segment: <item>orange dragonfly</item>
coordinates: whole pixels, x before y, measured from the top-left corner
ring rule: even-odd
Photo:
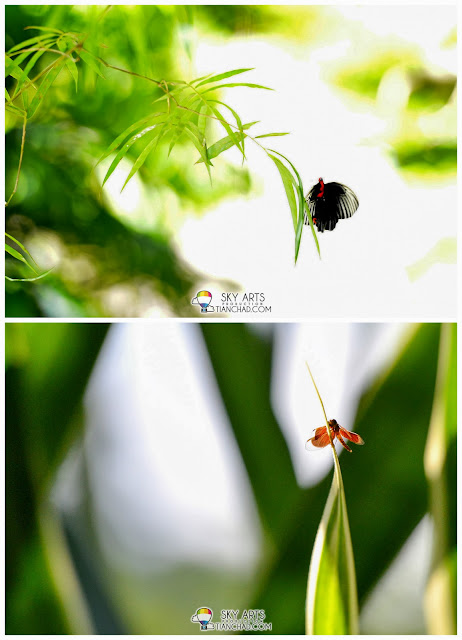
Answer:
[[[340,426],[334,418],[328,422],[331,431],[332,439],[336,438],[347,451],[352,452],[352,449],[346,444],[344,440],[348,440],[356,444],[361,445],[365,444],[362,438],[358,434],[349,431]],[[308,450],[313,450],[313,448],[323,448],[329,445],[330,441],[326,426],[324,426],[314,430],[316,434],[306,442],[305,447]]]

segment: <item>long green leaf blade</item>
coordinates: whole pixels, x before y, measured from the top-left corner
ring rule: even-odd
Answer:
[[[145,148],[138,157],[133,166],[121,190],[121,193],[127,184],[144,163],[147,157],[152,150],[156,148],[161,138],[165,132],[164,126],[159,127],[154,133],[153,139],[149,142]]]
[[[268,154],[275,164],[281,177],[286,194],[289,205],[291,211],[294,229],[296,232],[297,226],[297,204],[294,189],[298,193],[298,186],[294,178],[290,172],[280,160],[271,154]]]
[[[135,131],[142,128],[145,124],[156,117],[158,117],[161,115],[165,115],[165,112],[158,112],[150,115],[141,119],[124,130],[109,146],[99,159],[95,167],[99,164],[119,147],[119,145]]]
[[[45,95],[57,77],[64,66],[67,59],[63,58],[55,63],[55,64],[45,76],[40,86],[36,92],[29,106],[28,111],[28,117],[31,118],[35,113],[45,96]]]
[[[204,92],[203,90],[202,95],[211,91],[218,90],[223,88],[240,87],[244,87],[261,89],[273,91],[274,89],[264,86],[256,84],[250,83],[227,83],[207,88]]]
[[[79,57],[98,75],[105,80],[105,77],[102,72],[100,67],[100,63],[96,57],[88,51],[81,49],[78,53]]]
[[[196,85],[196,87],[200,87],[200,86],[225,79],[242,73],[253,70],[253,68],[242,68],[219,74],[203,80]]]
[[[219,140],[208,148],[208,155],[209,159],[213,159],[222,153],[235,145],[235,136],[239,139],[241,135],[240,133],[236,133],[234,138],[227,136]],[[243,125],[243,130],[247,130],[259,121],[257,121]],[[201,158],[195,163],[197,164],[205,161]]]
[[[354,560],[344,490],[338,460],[336,460],[336,468],[331,488],[315,541],[309,570],[306,607],[306,634],[311,635],[358,635],[358,608]]]

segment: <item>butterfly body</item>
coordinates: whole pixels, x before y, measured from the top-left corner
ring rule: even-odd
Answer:
[[[340,426],[334,418],[328,422],[331,435],[333,442],[336,438],[348,452],[353,452],[344,440],[348,440],[359,445],[363,445],[364,443],[363,439],[357,434],[349,431]],[[307,441],[305,447],[309,450],[323,448],[327,446],[330,442],[330,438],[326,426],[314,429],[315,435]]]
[[[345,219],[351,217],[355,212],[359,205],[358,199],[354,192],[347,186],[336,182],[324,183],[323,179],[319,178],[318,183],[313,186],[306,197],[306,201],[309,207],[313,221],[320,233],[326,230],[333,230],[336,226],[339,219]],[[308,216],[305,212],[304,224],[309,224]]]

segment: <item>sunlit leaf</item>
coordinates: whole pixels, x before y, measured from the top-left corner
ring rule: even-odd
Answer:
[[[77,65],[74,61],[70,60],[66,60],[66,66],[72,77],[74,81],[75,85],[76,93],[78,89],[78,70]]]
[[[236,75],[249,71],[253,70],[253,68],[241,68],[243,69],[238,69],[231,71],[219,74],[203,80],[196,85],[198,87],[212,82],[216,82]]]
[[[228,149],[235,145],[235,140],[229,136],[226,136],[215,143],[208,148],[208,155],[209,159],[213,159]],[[247,130],[259,121],[257,121],[243,125],[243,130]],[[234,135],[239,139],[242,134],[238,133]],[[203,159],[199,159],[196,164],[200,163],[204,161]]]
[[[8,52],[9,55],[24,48],[29,47],[35,44],[43,42],[43,41],[52,39],[54,42],[57,38],[53,37],[49,35],[42,35],[36,36],[27,40],[23,41],[17,45],[13,46]]]
[[[192,141],[196,147],[200,154],[202,159],[206,166],[209,176],[211,182],[211,177],[210,166],[213,166],[208,156],[208,152],[205,139],[200,133],[198,129],[190,122],[188,122],[185,127],[184,131]]]
[[[28,117],[31,118],[35,113],[44,98],[45,95],[57,77],[64,66],[66,62],[66,58],[63,58],[55,63],[55,64],[48,72],[45,76],[41,84],[37,90],[32,100],[28,109]]]
[[[52,32],[57,34],[61,34],[65,33],[62,30],[50,27],[41,26],[37,26],[33,25],[34,26],[26,26],[24,30],[36,30],[48,32]]]
[[[49,48],[51,48],[53,43],[47,43],[41,46],[43,50],[35,52],[35,53],[28,62],[23,71],[22,75],[18,78],[18,82],[14,92],[13,99],[20,90],[25,83],[30,81],[28,76],[30,72],[43,54],[46,53]]]
[[[119,147],[119,145],[135,131],[140,129],[148,122],[155,118],[165,114],[165,112],[158,112],[150,115],[137,121],[137,122],[131,125],[120,134],[110,145],[102,155],[97,162],[96,166],[99,164]]]
[[[102,72],[100,67],[101,63],[99,61],[94,55],[87,51],[82,49],[78,51],[79,57],[98,75],[105,80],[105,77]]]
[[[243,161],[245,157],[245,137],[243,132],[244,130],[241,119],[236,111],[230,106],[218,100],[212,99],[211,98],[210,102],[215,102],[222,105],[230,111],[233,115],[236,121],[237,127],[238,125],[239,132],[242,138],[242,143],[241,145],[242,147]]]
[[[111,164],[104,178],[102,185],[103,186],[107,181],[126,154],[132,145],[144,136],[155,129],[160,123],[158,123],[144,129],[129,139],[129,141],[123,145],[114,159]]]
[[[228,83],[219,85],[207,88],[202,94],[208,93],[208,92],[224,88],[239,87],[244,87],[261,89],[274,91],[274,89],[264,86],[256,84],[248,83]]]
[[[332,485],[316,537],[311,559],[308,579],[306,609],[306,633],[310,635],[358,635],[358,607],[353,553],[347,513],[345,494],[338,460],[337,458]]]
[[[279,159],[272,155],[268,154],[275,164],[281,177],[286,194],[289,205],[291,211],[294,229],[296,232],[297,226],[297,204],[295,194],[298,190],[298,186],[292,174]]]
[[[277,133],[273,133],[263,134],[255,136],[256,140],[258,138],[262,138],[273,137],[289,135],[289,132],[279,132],[281,133],[275,132]]]
[[[147,157],[157,146],[161,138],[165,132],[164,125],[158,127],[154,133],[153,139],[149,142],[145,148],[138,157],[133,166],[121,190],[122,191],[130,180],[140,168],[144,163]]]

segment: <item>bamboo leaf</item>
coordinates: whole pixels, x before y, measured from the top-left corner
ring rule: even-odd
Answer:
[[[283,132],[279,133],[274,133],[262,134],[254,137],[257,138],[263,138],[272,137],[289,135],[289,132]]]
[[[229,136],[227,136],[214,143],[208,150],[208,155],[209,159],[213,159],[228,149],[235,145],[234,139]],[[257,121],[243,125],[243,130],[247,130],[259,121]],[[197,164],[205,161],[201,158],[195,163]],[[242,135],[239,133],[234,135],[238,138]]]
[[[31,30],[31,29],[48,32],[52,32],[57,34],[61,34],[65,33],[62,30],[54,28],[42,26],[28,26],[23,29],[25,30]]]
[[[98,75],[105,80],[105,77],[102,72],[100,68],[100,64],[101,64],[95,56],[89,52],[81,48],[78,53],[79,57]]]
[[[315,540],[309,568],[306,604],[306,634],[311,635],[355,635],[359,633],[357,591],[353,552],[348,520],[344,487],[338,457],[334,446],[324,405],[308,364],[306,365],[321,405],[334,459],[334,475],[331,488]]]
[[[18,251],[9,245],[5,243],[5,251],[13,257],[27,265],[30,268],[36,273],[36,270],[32,267],[24,256]]]
[[[223,73],[204,79],[195,86],[200,88],[200,86],[225,79],[242,73],[253,70],[253,68],[244,68],[242,69],[238,69]]]
[[[358,635],[358,609],[354,561],[344,490],[338,460],[330,492],[316,537],[309,570],[306,606],[306,634],[311,635]]]
[[[26,82],[30,82],[29,78],[29,74],[32,69],[35,65],[41,56],[50,48],[51,48],[53,43],[48,43],[41,46],[43,50],[35,52],[35,53],[31,58],[24,69],[21,75],[22,76],[18,78],[18,82],[14,92],[13,100],[21,88]]]
[[[66,60],[66,66],[70,74],[74,81],[75,85],[76,93],[78,90],[78,70],[77,65],[74,61],[70,60]]]
[[[142,126],[151,120],[161,115],[165,115],[165,112],[158,112],[141,119],[135,123],[131,125],[120,134],[110,145],[102,155],[95,166],[99,164],[112,153],[116,150],[123,141],[135,131],[142,128]]]
[[[20,247],[24,252],[29,259],[35,264],[37,264],[36,263],[29,251],[26,248],[23,244],[14,237],[8,233],[6,232],[5,231],[5,236]]]
[[[298,188],[297,192],[299,204],[298,211],[297,225],[295,233],[295,264],[296,264],[298,257],[302,233],[303,231],[304,222],[305,200],[303,190],[303,184],[300,176],[294,165],[282,154],[276,151],[269,149],[269,151],[276,154],[284,159],[291,167],[298,181]],[[312,229],[319,256],[320,256],[320,251],[319,246],[314,229]]]
[[[127,153],[131,146],[138,140],[151,131],[155,129],[160,123],[156,124],[146,128],[129,139],[121,148],[111,164],[105,176],[102,185],[103,187],[116,168],[120,162]]]
[[[198,129],[189,121],[185,126],[184,132],[186,133],[196,147],[200,154],[202,159],[206,166],[209,176],[210,182],[212,182],[210,166],[213,166],[208,156],[208,152],[205,139],[200,133]]]
[[[45,40],[53,39],[53,42],[56,38],[51,36],[49,35],[40,35],[21,42],[17,45],[14,46],[6,53],[11,54],[20,50],[24,48],[29,47],[35,44],[40,43]]]
[[[165,131],[164,125],[157,128],[152,139],[138,157],[133,166],[121,190],[121,193],[129,181],[131,179],[144,163],[147,157],[157,146]]]
[[[206,90],[202,92],[202,95],[211,91],[218,90],[223,88],[240,87],[244,87],[261,89],[274,91],[274,89],[264,86],[251,83],[226,83],[224,84],[218,85],[211,87],[207,88]]]
[[[53,267],[45,272],[37,276],[29,278],[13,278],[5,275],[5,278],[10,281],[15,282],[17,281],[22,282],[31,282],[36,281],[43,278],[49,274],[53,269]]]
[[[222,102],[218,100],[213,99],[209,102],[215,102],[227,108],[233,115],[235,119],[240,133],[242,137],[242,147],[243,161],[245,158],[245,137],[242,122],[239,116],[235,110],[227,104]]]
[[[66,62],[66,58],[58,60],[45,76],[40,86],[37,90],[28,108],[28,118],[32,118],[45,96],[45,95],[64,66]]]
[[[205,135],[205,131],[207,120],[207,119],[204,114],[206,114],[206,113],[209,109],[208,105],[204,104],[200,107],[200,114],[198,117],[198,123],[197,121],[198,128],[202,135]]]
[[[295,192],[298,192],[298,186],[293,176],[290,172],[280,160],[271,154],[268,154],[275,164],[281,177],[286,194],[292,216],[294,231],[297,229],[297,205]]]

